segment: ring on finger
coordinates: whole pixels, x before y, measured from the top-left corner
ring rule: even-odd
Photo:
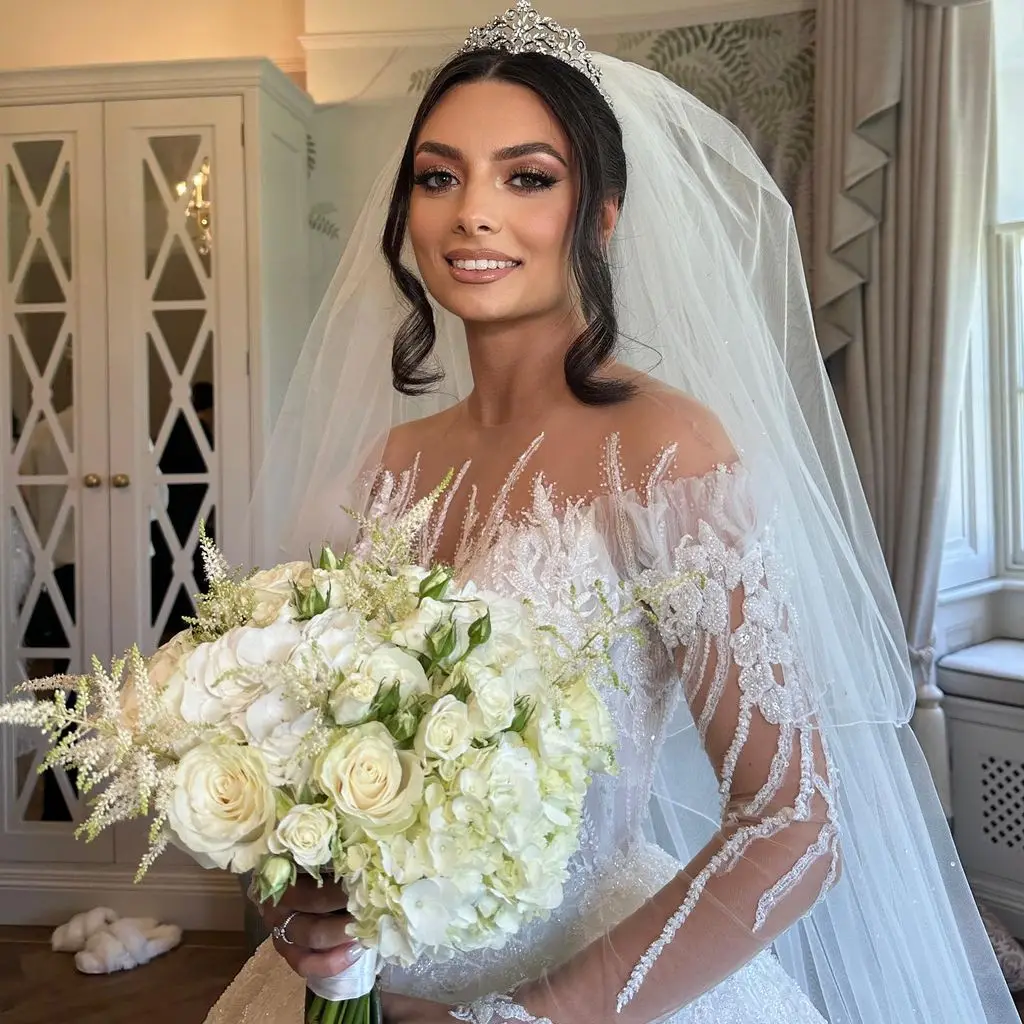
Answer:
[[[287,936],[287,928],[291,921],[298,915],[299,911],[291,911],[280,925],[275,925],[272,929],[271,933],[273,938],[279,940],[285,944],[290,946],[296,944]]]

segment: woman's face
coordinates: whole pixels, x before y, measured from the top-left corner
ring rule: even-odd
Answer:
[[[409,235],[423,282],[433,297],[444,307],[467,322],[496,323],[534,318],[571,309],[569,255],[577,198],[576,177],[566,134],[541,99],[528,88],[497,81],[482,81],[456,87],[446,94],[429,115],[416,142],[413,191],[410,204]]]

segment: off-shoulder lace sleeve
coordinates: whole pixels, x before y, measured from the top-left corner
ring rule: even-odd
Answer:
[[[787,595],[787,576],[774,545],[770,510],[755,506],[745,472],[724,468],[698,480],[666,481],[644,495],[620,494],[610,506],[604,529],[630,586],[642,596],[677,667],[677,680],[719,784],[722,817],[714,837],[669,884],[637,911],[552,974],[523,986],[514,996],[530,1015],[559,1024],[596,1021],[653,1022],[688,1004],[745,965],[813,905],[834,883],[840,866],[835,773],[816,715],[815,686],[800,656],[798,619]],[[685,805],[688,780],[677,771],[673,783]],[[492,1020],[530,1019],[496,1015],[491,1007]]]
[[[816,718],[815,686],[800,655],[798,619],[788,597],[787,572],[775,548],[771,510],[757,507],[745,470],[722,468],[700,479],[670,482],[655,489],[644,506],[622,497],[617,513],[628,522],[636,553],[635,586],[648,603],[666,646],[675,654],[684,695],[718,779],[722,811],[721,827],[699,870],[690,869],[684,898],[636,963],[616,1002],[620,1010],[636,995],[655,962],[671,944],[716,877],[728,878],[729,898],[711,895],[754,935],[767,931],[767,942],[832,887],[839,868],[839,838],[836,811],[837,776]]]

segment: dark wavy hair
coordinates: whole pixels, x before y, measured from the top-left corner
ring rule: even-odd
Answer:
[[[604,245],[602,218],[604,204],[611,198],[622,208],[627,184],[627,167],[620,124],[598,89],[584,75],[557,58],[535,53],[513,55],[497,50],[480,50],[454,56],[432,79],[414,117],[393,190],[381,245],[395,284],[411,308],[394,339],[392,365],[394,387],[403,394],[416,395],[432,390],[444,375],[430,358],[437,337],[433,313],[421,281],[402,261],[414,176],[415,145],[424,123],[441,98],[458,85],[484,80],[504,81],[530,88],[547,106],[568,136],[579,180],[579,195],[571,241],[570,262],[587,326],[568,348],[564,363],[566,382],[578,400],[589,405],[611,404],[628,398],[635,389],[626,381],[596,377],[598,369],[613,354],[619,337],[611,274]]]

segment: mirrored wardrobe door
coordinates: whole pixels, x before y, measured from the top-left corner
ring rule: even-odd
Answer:
[[[71,104],[56,107],[0,108],[0,387],[5,415],[0,426],[0,547],[3,551],[0,602],[4,659],[3,684],[6,692],[23,680],[84,669],[91,654],[110,657],[110,593],[104,215],[102,108],[100,104]],[[85,809],[73,773],[39,769],[47,746],[44,737],[26,730],[0,732],[1,859],[5,861],[110,861],[113,841],[108,835],[87,846],[71,836]]]

